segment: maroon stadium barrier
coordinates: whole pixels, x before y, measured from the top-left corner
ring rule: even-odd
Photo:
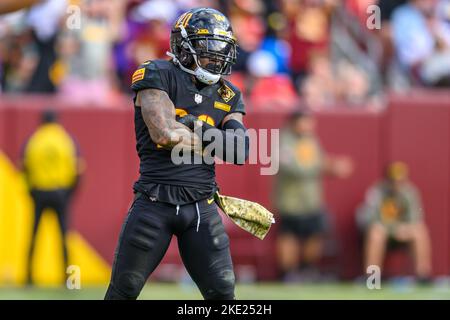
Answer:
[[[450,239],[449,235],[450,227],[450,220],[449,216],[450,208],[449,200],[450,180],[450,99],[449,95],[441,94],[425,99],[421,96],[404,97],[397,100],[395,106],[389,114],[388,129],[390,133],[386,148],[386,160],[402,159],[410,165],[411,178],[421,191],[422,198],[427,225],[429,226],[433,248],[433,268],[435,274],[448,274],[450,270]]]
[[[6,125],[7,113],[7,109],[5,108],[0,108],[0,146],[5,146],[6,144]]]
[[[450,236],[449,199],[450,169],[450,100],[447,94],[420,93],[415,97],[392,97],[388,111],[381,114],[363,111],[338,110],[318,114],[318,131],[324,147],[331,154],[350,155],[355,163],[355,171],[351,178],[344,180],[326,179],[325,184],[326,197],[333,224],[333,240],[327,248],[326,255],[327,264],[343,278],[355,277],[361,273],[361,238],[357,231],[354,217],[355,209],[362,199],[367,188],[380,177],[384,166],[389,160],[404,160],[410,165],[412,179],[422,192],[427,224],[430,228],[433,248],[433,270],[436,275],[448,274],[450,270]],[[132,105],[127,97],[120,98],[107,108],[100,106],[77,106],[57,98],[35,97],[3,97],[0,102],[0,148],[14,161],[18,160],[23,143],[37,125],[39,112],[49,106],[56,106],[60,111],[62,123],[75,138],[87,163],[87,169],[74,204],[71,227],[79,231],[107,261],[111,262],[121,224],[132,198],[131,186],[138,173],[138,161],[135,153]],[[243,265],[250,265],[256,268],[258,279],[273,280],[276,275],[275,252],[276,224],[267,238],[261,241],[240,230],[227,221],[226,225],[232,239],[231,245],[234,261],[238,268]],[[216,170],[222,193],[259,202],[272,210],[271,199],[273,177],[259,175],[260,165],[233,166],[229,165],[219,165]],[[246,116],[247,127],[269,129],[281,127],[286,115],[281,113],[253,112]],[[393,274],[402,272],[406,257],[393,254],[388,258],[386,271]],[[180,263],[176,250],[176,241],[173,241],[164,263]]]

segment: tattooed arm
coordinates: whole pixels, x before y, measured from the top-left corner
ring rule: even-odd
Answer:
[[[137,99],[137,105],[141,107],[141,112],[148,129],[150,136],[154,143],[158,144],[167,149],[171,149],[180,142],[182,147],[196,152],[201,151],[201,145],[200,140],[197,135],[188,128],[175,120],[175,107],[165,91],[154,89],[146,89],[138,92]]]

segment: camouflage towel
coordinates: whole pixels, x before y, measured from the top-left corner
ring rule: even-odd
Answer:
[[[235,224],[262,240],[267,234],[271,226],[275,221],[272,213],[258,203],[233,197],[221,195],[217,192],[214,197],[216,203],[228,217],[230,217]]]

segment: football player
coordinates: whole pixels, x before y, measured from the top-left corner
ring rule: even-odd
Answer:
[[[170,42],[170,61],[164,60],[147,61],[138,68],[132,78],[132,88],[136,94],[134,99],[136,146],[140,161],[140,177],[134,185],[135,198],[123,225],[115,255],[111,279],[105,299],[136,299],[149,276],[158,265],[166,251],[174,234],[177,238],[180,255],[187,270],[205,299],[234,299],[235,278],[229,247],[229,240],[214,201],[214,195],[218,188],[215,179],[215,166],[206,162],[175,164],[171,156],[173,147],[179,145],[193,154],[202,154],[206,147],[213,142],[222,147],[216,155],[234,164],[243,164],[248,157],[249,142],[243,122],[244,104],[240,91],[222,76],[229,74],[236,59],[236,42],[229,20],[219,11],[208,8],[197,8],[182,14],[172,28]],[[201,141],[200,136],[210,131],[215,141]]]

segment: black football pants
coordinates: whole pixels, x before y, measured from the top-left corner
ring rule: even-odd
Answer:
[[[138,194],[133,203],[124,222],[115,255],[110,283],[104,299],[136,299],[140,293],[147,279],[163,258],[173,235],[177,236],[180,255],[187,270],[191,277],[197,285],[205,299],[234,299],[234,291],[235,279],[229,247],[229,239],[226,233],[215,203],[204,200],[198,202],[177,207],[177,206],[161,202],[152,201],[144,195]]]

